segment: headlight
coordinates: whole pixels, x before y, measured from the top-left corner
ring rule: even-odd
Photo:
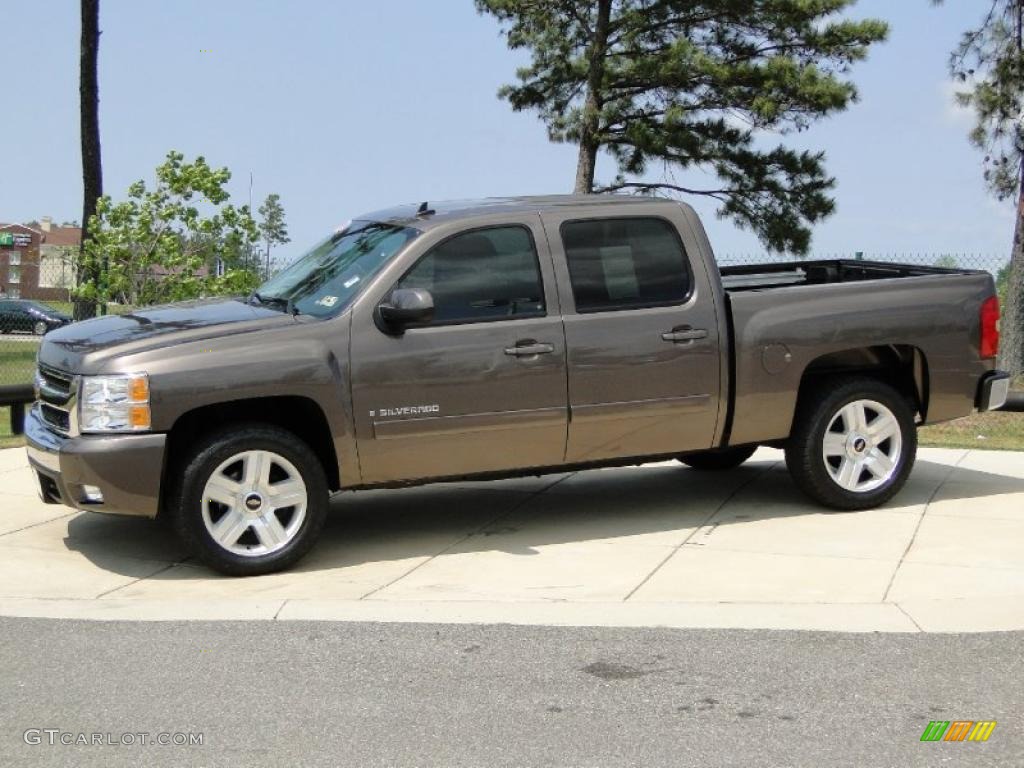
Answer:
[[[149,383],[147,374],[128,374],[107,376],[83,376],[79,393],[79,428],[82,433],[147,431],[151,426],[151,417],[149,401]]]

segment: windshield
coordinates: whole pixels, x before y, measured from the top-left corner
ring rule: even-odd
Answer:
[[[401,248],[419,234],[417,230],[384,223],[357,220],[350,223],[316,246],[284,270],[259,287],[250,300],[292,308],[300,313],[320,317],[336,313],[348,304],[366,281],[379,271]]]

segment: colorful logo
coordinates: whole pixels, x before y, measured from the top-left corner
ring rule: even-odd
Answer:
[[[988,740],[996,725],[997,721],[930,721],[919,740],[932,742],[939,741],[955,742],[970,741],[983,742]]]

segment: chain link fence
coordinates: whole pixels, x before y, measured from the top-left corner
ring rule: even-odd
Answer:
[[[17,234],[0,239],[0,448],[10,436],[10,417],[4,406],[13,399],[12,392],[25,392],[31,385],[38,346],[45,333],[69,320],[73,314],[73,289],[76,277],[75,262],[76,248],[19,244]],[[979,414],[953,423],[926,428],[921,435],[927,444],[951,446],[1024,449],[1024,414],[1016,413]],[[812,259],[855,259],[986,270],[995,277],[1004,307],[1008,278],[1008,260],[1006,254],[964,253],[891,253],[849,252],[813,254]],[[723,254],[717,258],[722,266],[778,262],[792,260],[775,254]],[[104,309],[108,313],[125,312],[127,307],[111,304]],[[1014,383],[1018,391],[1024,392],[1024,376]],[[1004,336],[1004,353],[1010,340]]]

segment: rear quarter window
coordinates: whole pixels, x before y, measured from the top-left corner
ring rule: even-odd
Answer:
[[[562,223],[560,230],[577,311],[581,313],[672,305],[685,302],[689,296],[692,282],[687,258],[681,241],[673,225],[664,219],[637,217],[581,220]]]

